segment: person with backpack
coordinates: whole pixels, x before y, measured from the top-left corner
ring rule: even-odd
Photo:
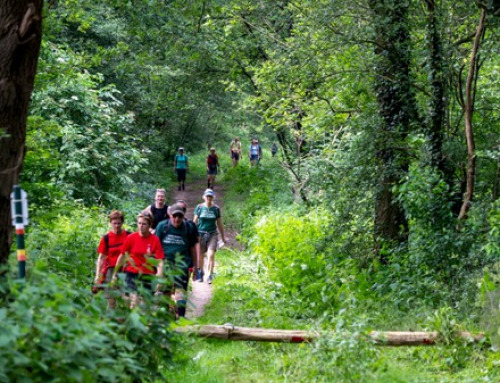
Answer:
[[[223,245],[225,241],[224,229],[221,217],[220,208],[214,204],[215,193],[212,189],[206,189],[203,195],[204,203],[200,204],[195,208],[193,222],[198,225],[198,229],[200,237],[200,262],[199,267],[203,270],[203,257],[206,252],[208,262],[207,267],[208,277],[207,281],[210,285],[212,283],[214,274],[215,254],[217,250],[218,242],[218,230],[221,236]],[[203,282],[203,276],[200,281]]]
[[[262,151],[257,139],[252,139],[251,144],[249,148],[249,157],[251,165],[252,166],[253,166],[257,163],[258,164],[262,156]]]
[[[125,284],[130,293],[130,308],[133,309],[139,302],[138,290],[141,286],[146,292],[152,292],[152,285],[154,277],[161,278],[163,277],[164,260],[165,256],[160,242],[157,236],[151,233],[150,229],[153,223],[153,219],[152,215],[140,213],[137,217],[137,221],[138,231],[127,236],[122,248],[122,253],[118,258],[112,277],[112,282],[116,281],[118,271],[123,265],[126,275]]]
[[[109,215],[109,219],[111,230],[101,238],[97,251],[98,253],[98,257],[96,263],[96,269],[93,292],[97,292],[99,289],[99,285],[109,284],[111,281],[114,269],[117,263],[118,258],[121,253],[123,244],[130,233],[123,229],[124,215],[121,211],[113,210]],[[107,303],[108,309],[114,309],[116,306],[116,301],[110,294],[107,298]]]
[[[276,153],[277,155],[278,149],[278,148],[275,142],[274,141],[271,147],[272,158],[273,157],[275,157]]]
[[[206,159],[207,171],[207,187],[212,189],[214,188],[215,178],[220,168],[218,156],[215,152],[215,148],[211,147],[213,148],[210,148],[209,154]]]
[[[231,142],[230,149],[230,154],[232,161],[232,167],[234,167],[237,165],[242,153],[241,148],[241,142],[240,142],[238,137],[237,137]]]
[[[178,186],[178,190],[185,190],[185,185],[186,175],[189,170],[189,165],[188,156],[184,154],[184,149],[185,148],[181,147],[178,149],[179,153],[175,155],[174,162],[174,172],[177,176],[177,180],[179,184]]]
[[[152,233],[154,233],[157,226],[161,221],[168,218],[168,207],[166,204],[166,189],[156,189],[155,198],[154,203],[150,205],[141,212],[144,214],[150,214],[153,218],[153,222],[151,228]]]
[[[189,270],[193,273],[192,278],[193,276],[193,283],[203,278],[203,270],[199,267],[200,261],[199,262],[200,256],[199,240],[196,245],[196,258],[189,266]],[[180,199],[175,202],[177,204],[181,206],[183,210],[184,214],[184,220],[187,224],[187,225],[191,226],[191,230],[195,231],[197,237],[199,236],[198,229],[195,223],[190,219],[188,219],[186,215],[187,211],[187,204],[184,200]]]
[[[169,219],[161,222],[157,227],[156,232],[162,246],[167,262],[168,277],[173,278],[173,289],[166,290],[167,294],[174,290],[174,299],[176,304],[178,317],[184,317],[186,312],[186,306],[189,277],[189,269],[190,265],[196,266],[197,258],[197,254],[198,232],[195,226],[188,223],[185,219],[185,213],[182,205],[177,203],[169,207]]]

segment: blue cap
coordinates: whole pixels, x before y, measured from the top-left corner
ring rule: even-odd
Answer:
[[[206,196],[210,196],[215,197],[215,193],[214,192],[212,189],[206,189],[203,195],[204,197]]]

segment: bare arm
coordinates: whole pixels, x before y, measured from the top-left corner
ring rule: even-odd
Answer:
[[[197,225],[198,225],[199,219],[198,215],[194,215],[193,220],[193,222]]]
[[[99,253],[99,255],[96,262],[96,266],[95,283],[98,283],[100,278],[99,277],[101,272],[102,266],[106,257],[106,255]]]
[[[222,220],[220,217],[216,219],[218,229],[221,235],[223,242],[226,242],[224,233],[224,229],[222,221]]]
[[[128,259],[129,255],[129,253],[123,253],[125,254],[120,254],[118,258],[117,263],[113,272],[112,280],[116,280],[116,278],[117,274],[121,267],[125,264]]]
[[[194,266],[195,271],[198,267],[199,269],[199,245],[197,242],[195,245],[191,246],[190,250],[192,261],[192,263]]]
[[[157,267],[157,271],[156,275],[158,278],[162,278],[163,277],[164,261],[165,260],[161,259],[158,264]]]

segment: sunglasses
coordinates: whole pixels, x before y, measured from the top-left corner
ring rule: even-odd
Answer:
[[[171,216],[174,218],[183,218],[183,215],[178,213],[174,214]]]

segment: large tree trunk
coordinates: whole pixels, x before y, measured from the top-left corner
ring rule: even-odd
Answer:
[[[33,87],[42,36],[42,10],[43,0],[1,0],[0,5],[0,266],[6,263],[12,242],[12,233],[10,209],[10,195],[13,185],[17,183],[25,153],[25,143],[28,106]]]
[[[479,22],[477,28],[473,46],[466,85],[464,109],[465,129],[468,152],[467,174],[466,181],[467,179],[466,191],[459,215],[460,220],[465,219],[472,201],[475,185],[475,166],[476,162],[475,153],[475,145],[473,127],[474,99],[474,87],[476,83],[477,71],[477,61],[480,44],[482,38],[485,30],[486,9],[481,9]]]
[[[380,116],[383,122],[375,134],[376,155],[378,172],[377,179],[375,205],[375,251],[383,263],[387,260],[379,251],[384,244],[399,243],[406,241],[407,235],[407,222],[402,206],[394,199],[393,187],[399,184],[406,176],[409,165],[405,141],[410,129],[410,125],[416,115],[414,98],[411,86],[410,71],[410,37],[408,25],[408,5],[406,1],[393,0],[382,2],[375,0],[370,0],[370,6],[373,12],[373,23],[375,27],[375,53],[377,57],[375,72],[376,77],[375,86]]]
[[[442,41],[439,29],[439,13],[434,0],[425,0],[427,7],[427,41],[429,53],[429,73],[431,85],[430,114],[430,119],[427,128],[427,134],[430,146],[430,162],[431,166],[446,174],[445,159],[443,152],[443,135],[446,107],[446,84],[444,70],[444,57],[442,45]]]

